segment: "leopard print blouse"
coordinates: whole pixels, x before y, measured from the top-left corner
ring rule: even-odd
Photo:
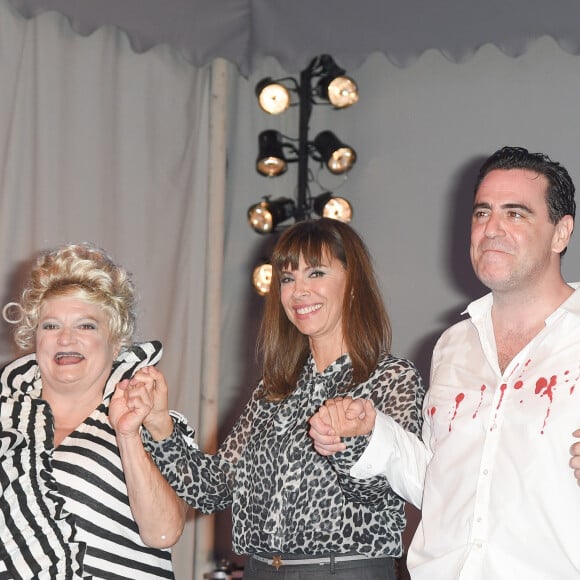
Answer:
[[[179,423],[170,438],[156,443],[144,432],[145,444],[163,473],[182,498],[195,508],[207,513],[223,509],[231,505],[233,524],[233,549],[240,554],[283,552],[295,554],[310,554],[356,552],[370,556],[400,556],[402,552],[401,534],[406,524],[403,500],[392,491],[383,477],[358,480],[349,477],[347,470],[339,470],[337,464],[353,463],[363,452],[367,437],[352,438],[338,463],[316,453],[308,434],[308,420],[326,399],[342,395],[371,398],[378,409],[390,415],[404,428],[414,433],[420,433],[424,386],[416,367],[410,361],[385,354],[368,380],[348,390],[352,369],[348,355],[344,355],[322,372],[317,372],[312,356],[307,361],[295,390],[282,402],[270,402],[259,397],[260,384],[233,429],[215,455],[203,454],[192,441],[190,428]]]

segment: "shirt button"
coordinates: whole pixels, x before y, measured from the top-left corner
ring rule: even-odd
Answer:
[[[488,469],[484,469],[483,471],[483,475],[486,475],[487,476],[489,472]]]

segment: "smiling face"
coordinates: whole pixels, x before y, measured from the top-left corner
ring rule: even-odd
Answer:
[[[572,216],[566,216],[557,224],[553,224],[549,219],[546,195],[548,184],[546,177],[525,169],[493,170],[485,176],[477,191],[473,209],[470,253],[474,270],[481,282],[494,291],[523,290],[559,272],[560,262],[559,254],[565,247],[569,238],[567,225]]]
[[[342,310],[347,277],[345,268],[340,260],[324,255],[320,265],[315,267],[307,264],[301,256],[296,270],[282,270],[280,278],[281,303],[288,318],[302,334],[308,337],[311,344],[315,343],[326,346],[338,345],[339,350],[342,343]]]
[[[112,368],[112,364],[119,350],[118,345],[111,343],[108,322],[103,311],[99,306],[75,297],[63,296],[48,299],[42,306],[36,336],[36,356],[41,372],[44,389],[61,392],[72,392],[79,395],[83,392],[101,394]]]

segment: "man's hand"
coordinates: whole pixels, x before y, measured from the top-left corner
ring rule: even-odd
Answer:
[[[341,437],[349,437],[368,434],[373,430],[376,413],[371,400],[361,399],[352,399],[348,397],[344,398],[329,399],[309,421],[310,425],[309,435],[313,440],[315,450],[322,455],[328,456],[345,449],[346,445],[341,441]]]

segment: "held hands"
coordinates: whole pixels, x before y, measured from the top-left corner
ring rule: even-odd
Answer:
[[[570,466],[574,471],[574,475],[576,478],[578,485],[580,485],[580,441],[575,443],[571,446],[570,451],[572,457],[570,460]],[[573,436],[580,439],[580,429],[573,432]]]
[[[367,434],[371,432],[374,426],[376,412],[371,401],[364,399],[352,399],[348,397],[327,400],[317,413],[311,417],[309,435],[313,440],[315,450],[322,455],[327,456],[346,449],[346,445],[341,441],[341,437],[348,437]]]
[[[173,423],[169,414],[167,394],[168,390],[164,375],[151,365],[140,370],[130,379],[126,379],[118,383],[109,408],[109,419],[117,434],[123,436],[134,436],[139,434],[139,429],[142,424],[147,428],[155,440],[161,440],[166,438],[172,433]]]

